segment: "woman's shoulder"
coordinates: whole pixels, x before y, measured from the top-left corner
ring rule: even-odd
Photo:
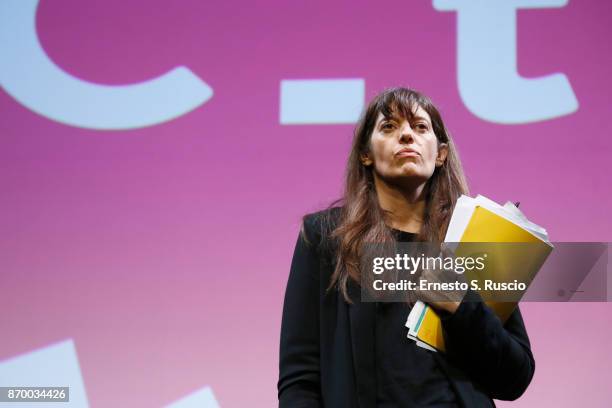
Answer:
[[[339,221],[341,215],[342,207],[338,206],[334,206],[316,212],[308,213],[303,216],[303,221],[301,230],[308,242],[313,242],[317,244],[329,237],[330,233],[335,229]]]
[[[314,227],[318,226],[320,229],[322,224],[326,223],[335,225],[338,221],[343,207],[338,206],[334,206],[319,211],[305,214],[303,218],[305,223],[309,223]]]

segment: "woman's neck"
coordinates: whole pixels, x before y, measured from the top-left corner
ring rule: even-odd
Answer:
[[[423,223],[425,211],[424,183],[413,188],[401,188],[390,184],[379,178],[375,174],[374,179],[379,205],[385,210],[389,211],[389,217],[390,227],[403,231],[414,232],[419,232]]]

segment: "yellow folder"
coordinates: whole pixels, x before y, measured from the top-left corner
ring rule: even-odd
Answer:
[[[481,206],[476,206],[467,226],[455,251],[455,256],[468,256],[474,252],[474,245],[462,245],[462,243],[531,243],[531,245],[523,246],[513,249],[508,246],[486,246],[489,252],[493,249],[496,253],[492,254],[491,259],[495,259],[495,264],[486,269],[487,277],[495,281],[511,281],[515,279],[521,282],[531,282],[543,264],[553,248],[551,244],[503,217]],[[441,320],[434,310],[427,305],[422,313],[417,330],[417,338],[438,350],[445,351],[444,341]],[[506,321],[516,306],[517,302],[498,302],[486,301],[485,303],[492,309],[502,322]],[[470,280],[479,277],[466,272],[466,280]],[[484,290],[480,290],[481,295],[485,295]]]

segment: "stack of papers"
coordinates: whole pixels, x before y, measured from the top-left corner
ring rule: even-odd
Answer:
[[[528,220],[522,212],[511,202],[501,205],[481,195],[474,198],[462,195],[456,203],[445,238],[448,247],[457,255],[462,254],[462,243],[495,242],[533,243],[529,246],[529,250],[517,256],[515,252],[512,256],[497,255],[502,262],[496,266],[500,276],[504,278],[515,278],[530,283],[551,252],[553,247],[544,228]],[[418,346],[434,351],[445,351],[443,332],[440,319],[433,308],[418,300],[410,312],[406,324],[408,331],[408,338],[415,341]],[[491,307],[501,321],[505,322],[515,308],[517,302],[493,302],[487,301],[486,304]]]
[[[526,217],[512,202],[508,201],[502,206],[482,195],[478,195],[474,198],[463,195],[457,200],[447,231],[444,242],[455,243],[461,242],[469,223],[475,212],[479,207],[487,210],[505,219],[545,242],[549,243],[548,234],[544,228],[528,220]],[[495,241],[498,242],[521,242],[519,241]]]
[[[433,313],[433,309],[419,300],[412,308],[405,326],[409,328],[408,334],[408,338],[415,341],[417,345],[426,349],[436,352],[436,348],[432,347],[429,343],[438,344],[436,340],[427,342],[420,340],[420,338],[426,338],[425,331],[422,327],[423,322],[427,320],[423,318],[429,313]],[[438,333],[433,333],[433,337],[442,336],[442,332]],[[428,331],[428,336],[432,335],[431,331]],[[431,319],[427,319],[428,323],[432,321]]]

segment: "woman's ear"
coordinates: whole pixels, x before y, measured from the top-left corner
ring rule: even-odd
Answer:
[[[448,154],[448,144],[446,143],[440,143],[438,147],[438,153],[436,159],[436,167],[439,167],[443,165],[445,161]]]
[[[372,164],[372,160],[370,158],[368,153],[363,153],[360,155],[360,159],[363,165],[365,166],[369,166]]]

